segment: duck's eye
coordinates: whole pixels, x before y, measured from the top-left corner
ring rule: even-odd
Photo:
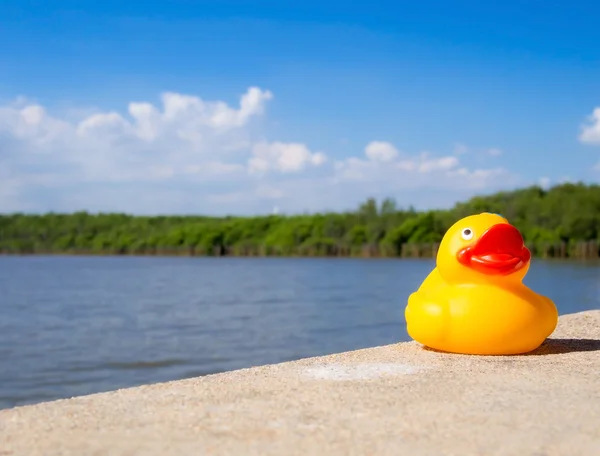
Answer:
[[[465,240],[470,240],[472,239],[474,234],[472,229],[468,228],[466,228],[462,230],[461,237]]]

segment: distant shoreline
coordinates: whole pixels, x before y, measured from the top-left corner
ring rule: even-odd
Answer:
[[[448,210],[434,210],[418,212],[413,209],[399,209],[391,198],[378,202],[371,197],[354,211],[337,213],[321,213],[287,216],[277,215],[246,217],[168,216],[137,216],[117,213],[25,214],[0,215],[0,252],[22,254],[148,255],[158,256],[321,257],[394,258],[434,258],[440,243],[448,229],[459,220],[469,215],[484,212],[500,213],[518,229],[534,257],[593,259],[600,258],[600,185],[564,184],[548,190],[534,187],[473,198]]]
[[[8,251],[0,251],[0,256],[78,256],[101,257],[158,257],[215,258],[286,258],[301,259],[305,258],[370,259],[387,259],[391,260],[412,259],[435,259],[439,243],[402,246],[402,255],[383,254],[374,246],[365,246],[358,251],[348,252],[340,252],[336,254],[322,254],[314,252],[294,252],[283,254],[258,250],[243,254],[233,252],[233,249],[217,248],[214,252],[208,253],[189,248],[172,248],[141,251],[117,251],[113,250],[97,251],[84,249],[57,251],[48,250],[12,252]],[[596,242],[579,243],[572,249],[568,249],[566,245],[541,248],[530,247],[533,259],[541,259],[587,261],[600,260]]]

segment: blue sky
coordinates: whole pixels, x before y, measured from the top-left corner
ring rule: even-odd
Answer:
[[[393,196],[403,206],[442,207],[476,194],[540,183],[550,185],[566,180],[600,181],[600,110],[592,117],[600,102],[600,26],[600,7],[591,2],[527,2],[425,1],[417,2],[145,1],[4,1],[0,26],[0,211],[123,211],[137,213],[252,213],[309,211],[352,208],[369,196]],[[128,110],[131,103],[146,103],[145,114],[135,117]],[[172,116],[166,114],[163,94],[171,93]],[[248,94],[246,111],[239,106],[244,93]]]

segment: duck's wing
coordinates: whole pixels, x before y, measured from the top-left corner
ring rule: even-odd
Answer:
[[[426,278],[420,286],[417,291],[420,292],[425,292],[429,293],[436,290],[440,287],[446,285],[442,278],[436,266]]]

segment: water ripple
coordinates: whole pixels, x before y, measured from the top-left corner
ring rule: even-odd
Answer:
[[[142,369],[153,369],[157,368],[175,366],[180,365],[187,364],[187,361],[179,359],[164,359],[166,360],[152,361],[121,362],[109,362],[98,366],[99,368],[124,369],[131,369],[135,370]]]

